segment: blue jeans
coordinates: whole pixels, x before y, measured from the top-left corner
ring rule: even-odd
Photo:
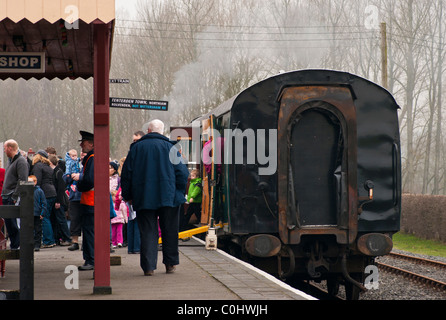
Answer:
[[[138,224],[136,219],[132,220],[129,220],[127,226],[127,232],[128,252],[131,253],[135,253],[140,252],[140,245],[141,241],[140,238],[140,234]]]
[[[136,216],[141,238],[140,265],[144,272],[156,270],[157,266],[158,250],[158,240],[159,236],[158,231],[158,217],[162,236],[162,242],[163,264],[172,266],[179,264],[178,239],[179,221],[179,212],[178,207],[164,207],[156,210],[142,210],[138,211]]]
[[[42,223],[42,229],[43,239],[42,241],[44,245],[50,245],[55,244],[54,236],[50,217],[56,200],[56,197],[52,197],[50,198],[46,198],[48,211],[47,212],[43,218]]]

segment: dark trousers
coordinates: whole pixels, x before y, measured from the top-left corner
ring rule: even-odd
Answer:
[[[179,265],[178,239],[179,219],[178,212],[179,214],[178,207],[165,207],[155,210],[143,210],[137,211],[137,221],[140,233],[141,240],[140,263],[141,267],[144,272],[156,270],[157,266],[158,250],[158,241],[159,237],[158,230],[158,217],[162,236],[162,242],[163,264],[168,265]]]
[[[180,231],[185,231],[189,229],[189,221],[193,214],[195,214],[198,220],[198,223],[200,223],[201,217],[201,203],[190,203],[187,210],[186,214],[182,214],[185,213],[182,211],[180,212],[181,216],[180,221],[181,225],[180,226]]]
[[[132,219],[134,220],[129,220],[127,226],[127,230],[128,252],[131,253],[139,253],[140,251],[140,244],[141,240],[140,238],[140,234],[137,221],[136,219]]]
[[[63,207],[61,206],[58,210],[54,207],[51,215],[52,219],[52,223],[54,234],[54,235],[55,240],[58,244],[60,239],[63,241],[67,242],[71,242],[71,238],[69,230],[67,221]]]
[[[70,227],[70,235],[73,236],[81,236],[81,220],[82,208],[80,202],[81,201],[70,201],[69,204]]]
[[[9,219],[4,219],[7,232],[8,232],[8,236],[10,240],[10,245],[11,249],[18,249],[20,245],[20,235],[19,228],[17,223],[17,219],[13,219],[7,218]],[[10,196],[9,198],[5,199],[2,200],[3,205],[15,205],[14,202]]]
[[[94,207],[83,205],[82,204],[81,225],[83,238],[82,242],[83,250],[83,257],[85,261],[85,264],[94,265]]]
[[[40,217],[41,216],[34,216],[34,248],[39,248],[41,247],[42,237],[42,221]]]

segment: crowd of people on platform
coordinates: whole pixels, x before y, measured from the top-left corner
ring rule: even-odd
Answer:
[[[163,240],[162,251],[167,273],[173,273],[179,263],[178,244],[178,232],[185,229],[190,217],[194,213],[199,217],[201,210],[201,181],[198,170],[194,170],[190,173],[179,151],[176,155],[182,160],[174,163],[170,160],[172,147],[176,144],[164,136],[164,124],[157,119],[149,123],[148,134],[138,130],[133,136],[133,140],[127,157],[109,162],[110,212],[110,250],[126,246],[129,254],[140,254],[141,267],[145,276],[151,276],[156,268],[159,247],[158,240],[161,235]],[[35,251],[56,246],[67,246],[70,251],[80,250],[80,240],[81,235],[84,263],[78,270],[94,270],[94,135],[81,130],[80,146],[82,150],[79,156],[76,150],[72,149],[65,153],[64,157],[57,156],[56,150],[52,147],[38,150],[36,154],[30,149],[28,153],[21,152],[16,141],[10,139],[3,144],[8,163],[6,170],[0,168],[0,188],[3,205],[18,205],[20,201],[17,191],[17,181],[29,181],[34,183],[34,244]],[[5,224],[12,250],[20,247],[19,235],[20,229],[16,219],[5,219]],[[186,201],[190,203],[188,213],[184,212],[183,205]],[[190,177],[190,189],[185,190]]]

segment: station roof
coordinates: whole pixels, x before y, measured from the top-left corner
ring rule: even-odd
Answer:
[[[45,73],[0,72],[0,79],[26,79],[81,78],[86,79],[92,77],[94,73],[94,35],[93,30],[95,24],[107,24],[111,30],[110,55],[112,50],[115,13],[115,0],[0,0],[0,54],[6,52],[45,52]]]

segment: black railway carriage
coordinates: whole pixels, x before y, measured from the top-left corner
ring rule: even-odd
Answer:
[[[277,75],[255,84],[196,121],[201,131],[192,138],[201,145],[212,144],[211,162],[202,157],[207,164],[202,166],[205,180],[202,223],[208,223],[210,218],[223,226],[219,231],[219,244],[227,246],[255,265],[283,278],[327,279],[331,291],[335,291],[340,282],[345,282],[351,298],[357,297],[366,266],[373,262],[374,257],[387,254],[392,248],[391,236],[400,229],[401,194],[400,145],[398,115],[398,106],[391,94],[380,86],[352,74],[323,70],[304,70]]]

